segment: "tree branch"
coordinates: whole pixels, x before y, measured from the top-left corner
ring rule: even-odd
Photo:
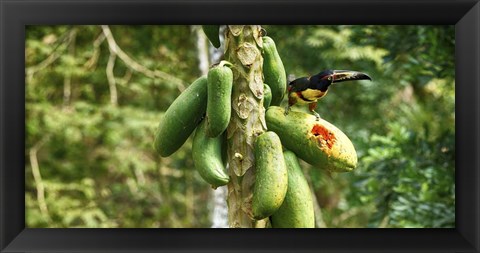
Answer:
[[[118,105],[118,101],[116,85],[115,77],[113,71],[115,63],[116,57],[117,56],[115,52],[114,51],[110,49],[110,54],[106,69],[106,73],[109,85],[110,95],[110,102],[112,106],[116,106]]]
[[[29,80],[30,79],[31,79],[35,73],[47,67],[56,61],[61,55],[61,54],[67,47],[72,41],[76,33],[76,29],[71,29],[71,30],[63,35],[62,35],[59,43],[52,51],[50,55],[38,64],[33,66],[29,67],[26,68],[26,74]],[[63,47],[60,49],[58,48]]]
[[[67,72],[64,77],[64,90],[63,103],[64,107],[68,106],[70,104],[71,94],[71,87],[72,77],[71,72]],[[74,57],[75,51],[75,43],[77,31],[76,27],[72,29],[70,44],[69,42],[68,49],[68,54]]]
[[[351,208],[334,219],[334,220],[331,222],[337,226],[344,222],[348,219],[356,215],[361,212],[361,209],[357,207],[352,207],[354,208]]]
[[[318,228],[327,228],[325,221],[324,222],[322,211],[314,190],[313,183],[311,178],[310,173],[304,173],[305,177],[310,188],[310,192],[311,192],[314,210],[315,218],[315,226]]]
[[[98,61],[98,60],[100,53],[100,46],[103,42],[105,40],[105,36],[103,32],[101,33],[100,33],[98,37],[94,40],[93,44],[94,50],[93,48],[93,53],[89,60],[84,64],[84,68],[89,69],[90,69],[94,68]]]
[[[186,83],[182,80],[176,77],[162,71],[156,70],[151,70],[135,61],[129,56],[119,47],[114,38],[108,25],[102,25],[101,27],[109,45],[110,50],[116,53],[118,56],[128,67],[137,72],[139,72],[151,78],[159,78],[170,81],[177,84],[180,91],[184,91]]]
[[[312,197],[314,209],[315,217],[315,224],[317,228],[327,228],[326,224],[323,218],[322,211],[317,198],[315,194],[314,193],[313,188],[311,185],[313,184],[308,184],[310,185],[310,189],[312,193]]]
[[[42,215],[47,221],[51,221],[51,219],[45,199],[45,188],[42,179],[41,175],[38,161],[37,157],[37,153],[40,148],[49,138],[48,135],[38,142],[31,148],[29,153],[30,157],[30,162],[37,192],[37,200]]]
[[[207,41],[200,25],[195,25],[190,28],[196,37],[197,57],[199,61],[199,69],[202,74],[202,75],[206,75],[208,73],[209,67],[208,46]]]

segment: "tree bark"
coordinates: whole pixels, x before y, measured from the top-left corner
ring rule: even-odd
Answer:
[[[265,113],[263,106],[263,77],[262,72],[263,58],[261,54],[262,41],[261,34],[261,27],[256,25],[229,25],[225,32],[225,59],[233,64],[233,71],[234,81],[232,93],[232,116],[227,131],[229,171],[231,179],[228,188],[227,198],[229,226],[237,228],[265,227],[268,219],[261,221],[254,221],[251,214],[251,206],[253,186],[255,179],[255,172],[254,143],[257,136],[266,130]]]

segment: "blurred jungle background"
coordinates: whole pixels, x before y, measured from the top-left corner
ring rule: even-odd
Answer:
[[[162,114],[185,87],[207,70],[210,65],[219,61],[222,50],[214,50],[198,26],[27,26],[25,50],[26,97],[25,194],[27,227],[102,227],[106,228],[215,227],[222,223],[222,194],[216,194],[194,169],[191,157],[191,139],[175,154],[167,158],[160,158],[152,148],[154,133]],[[356,148],[359,159],[358,167],[353,173],[331,174],[312,167],[305,163],[301,164],[315,194],[316,227],[455,227],[455,85],[454,58],[455,34],[453,26],[272,26],[262,26],[274,40],[290,78],[315,74],[325,69],[348,69],[368,73],[374,80],[333,85],[325,99],[320,100],[317,110],[323,118],[333,123],[349,136]],[[292,110],[305,110],[298,105]]]

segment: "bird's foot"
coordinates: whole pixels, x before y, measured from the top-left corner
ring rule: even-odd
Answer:
[[[312,111],[312,112],[316,118],[316,121],[319,121],[321,117],[320,116],[316,111]]]
[[[288,115],[291,109],[290,105],[289,107],[288,105],[285,109],[284,114],[285,116]]]

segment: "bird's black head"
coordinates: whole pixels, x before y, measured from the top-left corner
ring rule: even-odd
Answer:
[[[317,89],[322,91],[326,91],[331,84],[340,82],[356,80],[372,80],[367,74],[361,72],[346,70],[325,70],[315,75],[310,77],[310,83]]]

